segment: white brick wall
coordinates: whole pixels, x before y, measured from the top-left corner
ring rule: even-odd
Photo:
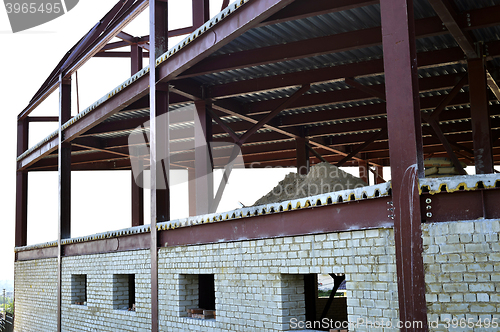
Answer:
[[[26,332],[51,331],[55,331],[57,327],[57,321],[56,317],[57,313],[57,259],[52,258],[32,261],[15,262],[15,318],[14,325],[16,331]]]
[[[316,273],[346,273],[349,320],[355,323],[358,318],[375,321],[394,319],[398,318],[398,309],[393,230],[389,229],[374,229],[376,230],[359,231],[258,240],[167,248],[161,248],[159,254],[160,281],[159,285],[160,309],[160,326],[163,331],[279,331],[288,330],[290,319],[294,317],[302,321],[305,316],[304,301],[303,274]],[[184,308],[178,304],[184,293],[180,279],[185,274],[215,274],[215,284],[217,317],[216,321],[205,321],[179,317]],[[356,331],[365,331],[361,328]]]
[[[396,275],[394,249],[394,237],[392,229],[375,229],[370,230],[258,240],[190,246],[161,248],[159,252],[159,310],[161,331],[190,331],[278,331],[289,330],[290,318],[305,319],[303,274],[316,273],[346,273],[349,321],[356,322],[359,317],[368,320],[396,319],[398,314]],[[150,331],[150,259],[149,250],[70,257],[63,258],[62,288],[63,331]],[[16,263],[16,320],[23,317],[23,322],[16,326],[16,331],[55,331],[56,260],[40,260]],[[196,274],[213,274],[215,282],[216,308],[217,315],[216,320],[200,320],[184,317],[185,308],[194,304],[197,290],[193,285]],[[136,312],[115,310],[113,306],[113,276],[119,274],[136,274]],[[71,303],[71,276],[76,274],[87,274],[87,306],[75,305]],[[39,295],[45,282],[50,284],[50,296]],[[43,306],[53,309],[36,312],[32,317],[31,306]],[[41,319],[48,312],[48,317]]]
[[[440,327],[432,327],[430,331],[453,331],[453,328],[446,328],[445,324],[453,319],[466,322],[467,326],[458,327],[457,331],[499,331],[500,327],[483,328],[477,323],[486,319],[490,321],[495,318],[500,325],[500,268],[500,248],[498,234],[500,230],[500,222],[496,220],[479,220],[475,221],[436,223],[422,225],[424,250],[423,256],[425,271],[427,308],[429,321],[441,323]],[[469,321],[477,324],[477,326],[468,326]]]

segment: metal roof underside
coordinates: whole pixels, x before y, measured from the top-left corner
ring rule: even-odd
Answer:
[[[311,83],[310,89],[297,102],[270,121],[270,125],[296,132],[303,130],[308,136],[320,139],[326,145],[347,153],[382,129],[386,118],[384,100],[360,91],[346,83],[342,77],[334,80]],[[312,39],[377,29],[380,25],[380,5],[371,5],[363,7],[256,27],[244,33],[209,56],[206,60],[223,56],[236,55],[262,48],[264,53],[272,46],[278,50],[282,46]],[[222,85],[229,86],[234,83],[256,82],[265,78],[279,77],[291,73],[306,73],[313,70],[344,70],[346,65],[372,63],[383,58],[382,44],[366,47],[302,57],[290,60],[278,60],[263,64],[249,64],[237,69],[223,70],[170,81],[173,86],[190,86],[193,91],[214,91]],[[426,112],[432,111],[442,98],[448,94],[461,77],[467,75],[467,64],[464,57],[419,68],[421,107]],[[101,154],[100,161],[121,157],[110,154],[108,159],[102,157],[103,148],[127,154],[127,148],[123,142],[141,120],[147,121],[149,111],[147,105],[135,108],[131,106],[112,116],[83,136],[94,139],[101,145],[102,149],[90,151]],[[261,161],[263,166],[270,165],[294,166],[293,139],[262,127],[243,147],[245,162]],[[221,95],[214,99],[215,105],[219,102],[239,105],[238,110],[244,115],[258,120],[279,101],[284,101],[297,91],[301,84],[295,84],[288,86],[267,87],[261,90],[251,86],[248,92],[224,96],[223,89],[217,90]],[[472,149],[468,88],[466,84],[443,113],[439,121],[445,135],[467,148]],[[470,30],[470,34],[475,41],[486,46],[485,52],[488,57],[488,68],[494,77],[500,72],[500,54],[489,54],[488,46],[500,41],[500,17],[498,24]],[[430,54],[434,51],[456,51],[458,45],[453,36],[445,32],[416,39],[417,54]],[[363,157],[383,165],[390,165],[387,136],[383,135],[364,151]],[[500,0],[481,0],[477,1],[453,0],[459,14],[489,8],[500,9]],[[355,82],[384,92],[384,73],[376,71],[365,75],[354,76]],[[253,125],[236,116],[215,111],[236,133],[242,133]],[[445,149],[432,134],[424,130],[424,154],[444,155]],[[417,0],[414,5],[416,21],[438,17],[427,0]],[[500,106],[490,91],[491,125],[495,138],[500,132]],[[173,137],[180,130],[193,130],[194,122],[185,120],[180,122],[173,122],[170,127]],[[194,104],[177,96],[170,106],[171,115],[187,106],[193,108]],[[214,137],[220,140],[230,140],[230,136],[214,121]],[[320,148],[316,150],[332,163],[344,157]],[[471,156],[463,151],[458,151],[459,158],[467,164],[472,164]],[[186,161],[176,164],[191,168],[193,162],[191,155],[186,151]],[[500,164],[500,146],[497,139],[494,146],[495,159]],[[173,142],[186,142],[195,140],[193,136],[179,138]],[[39,166],[35,163],[30,169],[49,169],[54,166]],[[308,105],[301,105],[301,100],[312,100]],[[296,1],[306,6],[308,1]],[[174,149],[178,155],[183,151]],[[75,153],[83,148],[74,148]],[[129,168],[126,163],[121,168]]]

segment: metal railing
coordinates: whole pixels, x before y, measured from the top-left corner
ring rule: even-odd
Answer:
[[[7,313],[5,320],[3,316],[4,315],[0,315],[0,332],[13,332],[14,320],[13,316],[12,315]]]

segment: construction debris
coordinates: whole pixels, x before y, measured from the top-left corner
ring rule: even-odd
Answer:
[[[267,194],[255,202],[253,206],[274,203],[322,194],[335,191],[346,190],[362,187],[367,185],[364,181],[338,168],[338,167],[325,162],[322,162],[311,167],[308,175],[302,175],[292,172],[285,176],[283,180]]]
[[[200,308],[189,308],[188,307],[187,312],[188,317],[202,319],[215,319],[216,315],[216,311],[214,310],[208,310]]]

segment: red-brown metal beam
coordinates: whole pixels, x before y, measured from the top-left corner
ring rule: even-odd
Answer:
[[[296,145],[297,174],[302,175],[307,175],[307,174],[309,170],[309,151],[306,144],[307,144],[307,140],[304,137],[300,137],[295,139]]]
[[[242,144],[254,133],[261,128],[282,111],[292,104],[301,97],[305,93],[310,89],[310,84],[305,84],[292,95],[283,102],[277,107],[261,119],[256,123],[247,131],[239,138],[238,144]]]
[[[124,11],[109,24],[104,32],[97,38],[82,52],[78,52],[80,56],[75,60],[64,74],[68,76],[70,75],[79,68],[102,48],[132,20],[147,8],[147,0],[142,0],[135,3]],[[27,107],[19,114],[18,119],[21,119],[27,116],[42,102],[53,92],[56,90],[59,84],[59,75],[62,65],[67,62],[69,55],[64,57],[32,99]],[[72,51],[76,53],[79,43],[73,47]],[[103,20],[110,15],[110,11],[98,24],[102,24]],[[91,30],[85,37],[89,37],[93,30]]]
[[[241,95],[247,93],[252,93],[300,85],[304,83],[319,83],[328,82],[334,80],[341,80],[345,77],[352,76],[374,76],[383,74],[383,59],[376,59],[352,64],[348,64],[291,73],[270,76],[241,81],[215,85],[207,89],[210,98],[218,99]],[[445,63],[454,63],[463,61],[463,51],[459,48],[451,48],[446,50],[423,52],[418,54],[418,63],[420,67],[430,67]],[[463,74],[453,74],[436,77],[434,77],[432,81],[442,85],[449,84],[450,87],[456,84],[457,80],[450,83],[445,82],[449,79],[453,79],[454,76],[460,76]],[[430,84],[426,89],[426,81],[430,81],[430,78],[423,78],[419,84],[422,90],[432,90],[434,85]],[[490,50],[490,55],[495,55]],[[496,46],[499,42],[494,42]],[[183,81],[179,80],[174,83]],[[445,80],[440,84],[441,80]]]
[[[199,100],[195,102],[196,111],[194,115],[195,128],[194,132],[195,175],[196,197],[195,201],[196,207],[196,215],[200,215],[215,212],[210,210],[212,205],[214,188],[213,177],[213,162],[210,147],[210,143],[212,139],[212,119],[207,111],[207,107],[211,107],[203,100]]]
[[[108,51],[104,52],[99,52],[93,56],[98,58],[101,57],[108,58],[106,57],[117,58],[130,58],[131,56],[131,52],[113,51]],[[143,52],[143,58],[149,58],[149,52]]]
[[[275,24],[320,15],[348,10],[371,5],[378,4],[379,0],[339,0],[335,1],[325,0],[316,0],[314,1],[300,0],[287,7],[281,11],[264,20],[259,26],[263,26]]]
[[[362,181],[363,181],[368,185],[370,185],[369,178],[369,166],[366,160],[359,161],[358,159],[358,161],[359,177]]]
[[[71,80],[65,80],[61,73],[59,77],[60,82],[59,87],[59,123],[58,146],[58,156],[57,160],[58,164],[58,241],[57,288],[57,332],[62,331],[62,247],[62,239],[71,238],[71,143],[63,141],[62,125],[71,118]]]
[[[394,226],[398,283],[399,320],[406,322],[421,322],[421,328],[403,327],[400,331],[428,331],[427,322],[424,272],[422,254],[421,222],[418,178],[424,177],[422,140],[415,38],[415,25],[412,0],[381,0],[380,6],[381,14],[387,106],[387,121],[391,162],[392,198],[394,209]]]
[[[237,13],[230,15],[211,28],[210,33],[204,34],[197,38],[184,49],[183,52],[177,52],[170,60],[165,62],[159,69],[159,77],[163,80],[168,81],[175,78],[186,70],[231,41],[238,36],[254,27],[267,18],[285,7],[295,0],[255,0],[245,4],[239,8]],[[197,47],[192,46],[197,44]]]
[[[170,220],[170,198],[168,178],[170,171],[168,100],[169,93],[167,87],[166,91],[157,89],[156,84],[158,80],[158,71],[152,69],[149,73],[150,120],[150,164],[151,214],[150,227],[151,231],[150,244],[151,266],[151,332],[158,332],[159,328],[158,294],[158,241],[157,222]],[[149,0],[149,9],[150,53],[149,62],[150,68],[156,68],[156,59],[168,50],[168,2],[157,0]]]
[[[27,171],[21,170],[16,170],[16,193],[15,238],[15,247],[25,246],[27,243],[27,217],[28,199],[27,201],[28,193],[28,175]],[[28,118],[25,118],[17,121],[17,154],[19,155],[25,151],[28,147],[28,141],[29,125]]]
[[[59,117],[55,116],[37,116],[33,117],[27,117],[29,123],[30,122],[57,122],[59,121]],[[23,150],[22,152],[24,152]]]
[[[487,81],[485,63],[483,58],[468,60],[469,84],[470,97],[471,117],[474,146],[474,154],[476,174],[484,174],[493,173],[493,166],[491,130],[487,89]]]
[[[266,18],[293,2],[293,0],[256,0],[246,4],[239,9],[237,15],[231,15],[212,28],[210,34],[203,34],[168,61],[164,62],[158,69],[159,80],[175,78],[180,73],[211,53],[228,43],[242,33],[253,27]],[[149,75],[146,75],[136,81],[124,90],[97,108],[90,114],[84,117],[65,130],[65,140],[71,140],[120,110],[138,100],[147,94],[149,83]],[[41,157],[55,150],[54,141],[49,141],[20,163],[20,168],[27,167]],[[30,105],[18,118],[26,117],[41,100]],[[213,38],[217,34],[217,43]],[[200,47],[192,47],[196,44]]]
[[[350,160],[357,154],[365,149],[370,145],[376,140],[387,134],[387,129],[385,125],[381,130],[375,133],[375,134],[362,144],[357,147],[346,156],[339,161],[335,166],[340,167]],[[358,162],[365,162],[362,160],[358,160]]]
[[[193,18],[192,16],[193,24],[193,31],[201,26],[210,19],[209,4],[209,0],[192,0],[192,10]]]
[[[131,171],[131,222],[132,226],[137,226],[144,225],[144,192],[143,187],[137,184],[136,180],[136,176]],[[131,45],[131,74],[133,75],[139,71],[143,68],[143,62],[142,49],[136,44]],[[144,167],[143,163],[146,162],[141,158],[138,162]],[[137,175],[143,179],[143,175]]]
[[[280,62],[284,59],[291,60],[337,52],[347,51],[380,45],[382,41],[379,27],[370,28],[294,42],[232,53],[208,58],[191,67],[176,77],[183,78],[218,72],[240,69],[242,68]],[[489,26],[493,24],[498,24],[498,17],[493,19],[491,12],[500,13],[500,6],[492,6],[461,14],[459,18],[459,25],[462,30],[471,30]],[[447,30],[442,30],[442,23],[440,17],[432,17],[417,20],[415,25],[418,38],[448,34]],[[476,25],[467,24],[467,15],[474,16]],[[486,19],[478,21],[477,16],[488,14]]]
[[[457,22],[458,18],[453,7],[454,4],[451,3],[447,0],[429,0],[429,2],[443,23],[450,33],[454,38],[460,47],[461,47],[468,58],[477,58],[478,55],[474,46],[474,42],[470,35],[466,32],[464,32]]]
[[[358,82],[353,78],[348,78],[346,77],[344,82],[352,87],[364,92],[367,94],[385,101],[385,91],[382,89],[377,89],[373,87],[367,86],[366,86]]]

